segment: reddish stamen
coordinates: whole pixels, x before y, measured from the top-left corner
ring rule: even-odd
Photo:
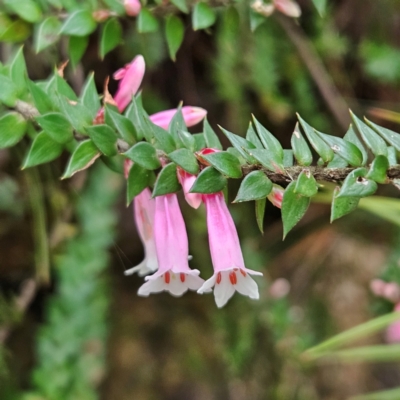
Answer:
[[[186,274],[182,273],[180,273],[180,279],[182,283],[185,282]]]
[[[217,275],[216,283],[219,284],[220,284],[222,277],[220,271]]]
[[[166,284],[169,284],[170,282],[170,273],[168,272],[167,271],[164,275],[164,279]]]
[[[247,273],[242,269],[240,269],[241,274],[245,277],[246,277]]]
[[[232,285],[235,285],[237,282],[237,277],[235,272],[232,272],[229,274],[229,278]]]

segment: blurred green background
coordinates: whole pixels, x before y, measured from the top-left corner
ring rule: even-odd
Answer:
[[[394,387],[400,380],[399,363],[361,364],[306,364],[299,353],[327,338],[390,309],[390,305],[374,299],[369,290],[370,280],[383,274],[400,283],[399,256],[400,225],[375,215],[383,207],[376,199],[374,214],[362,209],[329,225],[329,205],[314,202],[304,218],[282,243],[280,211],[268,203],[262,236],[258,230],[252,202],[230,206],[241,240],[247,268],[263,271],[265,277],[256,279],[260,289],[260,300],[255,302],[236,294],[224,309],[217,309],[212,295],[187,294],[178,299],[164,293],[144,298],[135,295],[143,279],[136,276],[125,277],[122,272],[143,260],[143,250],[134,225],[131,207],[124,207],[124,179],[101,164],[66,181],[59,180],[68,157],[31,170],[19,170],[27,145],[23,140],[16,148],[0,151],[0,399],[48,400],[91,399],[120,400],[257,400],[285,400],[344,399],[362,393]],[[217,132],[217,125],[244,136],[252,113],[289,149],[297,112],[320,131],[342,137],[350,120],[346,107],[398,132],[398,124],[375,109],[400,110],[400,1],[346,0],[328,1],[322,18],[310,0],[298,0],[303,14],[297,22],[276,14],[267,19],[252,33],[250,29],[248,1],[237,1],[234,7],[219,8],[217,24],[207,31],[193,31],[187,16],[185,37],[174,64],[169,58],[163,32],[137,34],[134,17],[123,19],[124,43],[101,60],[97,55],[97,37],[93,34],[84,56],[75,69],[68,65],[65,76],[78,93],[89,71],[94,71],[97,85],[101,93],[104,79],[140,53],[145,56],[147,69],[142,89],[145,109],[150,113],[177,106],[179,102],[208,109],[208,119]],[[191,266],[200,270],[204,278],[212,275],[204,209],[192,210],[181,200],[190,242]],[[36,56],[29,38],[24,48],[30,79],[45,79],[54,66],[68,57],[64,40]],[[13,304],[22,287],[26,289],[28,301],[22,312]],[[0,42],[0,60],[6,62],[16,47]],[[49,283],[39,286],[32,280],[36,266],[43,275],[50,274]],[[396,188],[380,187],[380,196],[399,197]],[[378,335],[356,344],[380,343],[384,339]],[[49,248],[40,248],[42,234],[49,238]],[[231,199],[238,190],[238,182],[231,182]],[[117,83],[110,82],[110,93],[115,93]],[[389,210],[395,220],[397,206]]]

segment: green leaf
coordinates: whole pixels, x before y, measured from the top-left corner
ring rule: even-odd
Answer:
[[[310,198],[302,196],[294,191],[298,182],[294,181],[287,186],[284,192],[281,211],[282,213],[283,231],[284,229],[283,236],[284,239],[289,232],[300,220],[304,215],[308,208],[310,203]]]
[[[9,112],[0,117],[0,149],[13,146],[21,140],[25,133],[27,126],[26,122],[22,115],[16,112]]]
[[[264,147],[269,151],[273,158],[277,163],[282,164],[283,160],[283,151],[282,147],[280,143],[265,127],[261,125],[253,115],[253,120],[259,136]]]
[[[14,107],[17,100],[18,94],[18,88],[16,84],[8,77],[4,75],[0,74],[0,102],[4,103],[6,106],[10,107]]]
[[[132,199],[143,191],[149,184],[149,180],[151,172],[143,168],[139,164],[134,163],[131,168],[127,180],[127,207],[131,203]]]
[[[69,178],[79,171],[86,169],[92,165],[95,161],[101,154],[97,148],[94,144],[92,140],[89,139],[81,142],[76,148],[72,155],[70,159],[67,167],[61,179]]]
[[[199,166],[196,158],[190,150],[183,148],[174,151],[168,154],[168,156],[173,162],[186,171],[192,175],[196,175],[199,171]]]
[[[304,166],[308,166],[312,164],[313,159],[311,151],[306,141],[300,131],[298,123],[296,123],[295,129],[292,136],[291,141],[291,145],[293,150],[294,156],[296,159],[298,164]]]
[[[174,61],[176,60],[176,54],[180,47],[184,37],[184,27],[183,23],[179,17],[173,15],[169,15],[166,20],[166,38],[169,51],[170,58]]]
[[[54,105],[51,101],[48,95],[35,83],[29,80],[27,82],[29,90],[30,90],[35,107],[38,109],[39,113],[44,114],[53,111],[54,107]]]
[[[266,198],[264,198],[255,201],[255,211],[257,224],[259,229],[262,234],[264,233],[264,229],[263,224],[265,212],[266,204]]]
[[[343,139],[353,144],[361,151],[363,160],[362,162],[362,166],[363,166],[367,163],[368,159],[368,154],[364,146],[356,134],[356,133],[353,128],[352,124],[350,124],[349,128],[345,135]]]
[[[184,147],[184,143],[182,141],[180,137],[180,133],[187,130],[187,129],[183,116],[181,108],[181,106],[179,106],[176,112],[170,122],[168,129],[171,135],[174,139],[178,147]]]
[[[201,171],[193,185],[189,193],[202,193],[206,194],[215,193],[223,190],[227,184],[227,179],[217,170],[210,166],[211,167],[207,167]]]
[[[94,80],[94,74],[91,72],[85,83],[81,93],[80,99],[81,103],[85,106],[90,113],[93,120],[102,106],[101,105],[99,97]]]
[[[5,31],[4,29],[0,36],[0,41],[7,42],[16,43],[21,42],[25,40],[30,36],[31,32],[31,26],[26,22],[19,19],[14,21],[9,25],[7,24]]]
[[[104,60],[105,55],[111,51],[115,48],[122,42],[122,28],[120,22],[115,18],[110,18],[105,24],[103,29],[101,33],[100,46],[99,48],[100,58]]]
[[[139,142],[132,147],[126,152],[122,154],[124,155],[136,163],[147,169],[152,170],[158,169],[161,165],[159,160],[157,156],[156,150],[153,146],[146,142]]]
[[[396,400],[400,398],[400,388],[392,388],[394,389],[390,389],[379,391],[375,391],[370,393],[358,395],[357,396],[353,396],[348,400]]]
[[[363,161],[363,156],[360,150],[354,144],[347,141],[341,138],[321,133],[322,132],[317,132],[320,137],[328,144],[333,151],[345,160],[351,165],[357,167],[362,165]]]
[[[389,129],[380,126],[366,119],[367,124],[384,139],[390,144],[394,147],[395,147],[397,151],[400,151],[400,134]]]
[[[221,150],[223,149],[219,139],[218,137],[208,122],[207,118],[205,118],[203,122],[203,132],[207,147]]]
[[[63,145],[58,142],[54,141],[46,132],[40,132],[35,138],[23,164],[22,169],[35,166],[41,164],[49,162],[55,159],[62,153],[63,149]]]
[[[289,149],[284,149],[283,152],[283,166],[286,167],[292,167],[294,163],[294,159],[293,150]]]
[[[221,127],[220,128],[231,143],[240,153],[244,159],[246,159],[249,163],[254,164],[258,161],[248,153],[245,149],[253,149],[255,148],[254,144],[251,143],[247,140],[237,135],[236,135]]]
[[[26,81],[27,73],[24,55],[23,52],[23,47],[21,46],[16,53],[11,63],[10,70],[10,76],[20,94],[26,90]]]
[[[91,34],[95,30],[97,26],[96,22],[93,17],[91,12],[88,10],[77,10],[68,16],[68,17],[63,24],[60,30],[60,34],[72,36],[86,36]]]
[[[169,153],[174,151],[176,147],[175,142],[171,134],[160,127],[150,122],[155,140],[155,147],[162,150],[166,153]]]
[[[391,146],[389,146],[388,149],[388,158],[389,164],[390,166],[394,166],[397,165],[397,152],[395,148]]]
[[[110,170],[119,174],[124,175],[124,158],[117,155],[112,157],[108,157],[103,155],[99,158]]]
[[[264,16],[256,12],[252,9],[250,9],[250,26],[251,32],[253,32],[263,23],[267,20]]]
[[[131,120],[124,116],[114,111],[109,107],[105,106],[106,120],[108,116],[111,120],[113,125],[120,135],[128,144],[132,145],[137,142],[137,136],[135,128]]]
[[[225,151],[220,151],[222,152],[218,152],[205,155],[201,156],[208,162],[216,169],[220,172],[225,176],[232,178],[242,178],[242,172],[240,162],[235,156]]]
[[[360,134],[366,144],[370,149],[375,156],[379,155],[383,155],[387,156],[387,146],[384,140],[372,129],[362,121],[358,118],[350,111],[351,117],[357,130]]]
[[[297,116],[301,126],[311,145],[317,153],[322,159],[324,163],[330,162],[334,157],[334,153],[328,144],[323,141],[311,126],[301,118],[298,113]]]
[[[42,17],[42,13],[40,8],[36,2],[32,0],[4,0],[4,4],[11,8],[13,12],[17,14],[20,18],[26,21],[31,23],[35,23],[40,21]]]
[[[87,128],[87,132],[95,145],[103,154],[109,157],[115,156],[118,152],[117,151],[117,136],[113,129],[107,125],[103,125],[94,125]]]
[[[84,133],[86,128],[92,125],[92,119],[90,111],[82,104],[78,103],[73,105],[67,98],[60,98],[60,104],[61,110],[64,115],[70,122],[76,131],[80,133]]]
[[[318,193],[318,185],[314,177],[310,172],[308,169],[304,169],[299,175],[296,181],[296,186],[295,184],[294,192],[301,195],[305,197],[311,197]]]
[[[192,135],[195,140],[194,141],[195,145],[194,146],[194,151],[199,151],[205,148],[206,146],[206,144],[204,136],[202,133],[197,133],[199,134],[194,134]]]
[[[327,0],[312,0],[312,1],[314,5],[321,17],[324,17],[326,12],[327,2]]]
[[[170,163],[165,166],[158,175],[153,189],[152,196],[154,197],[171,193],[175,193],[181,189],[181,187],[178,181],[177,174],[177,168],[174,163]]]
[[[34,44],[35,52],[38,53],[55,43],[59,40],[59,34],[61,23],[58,18],[54,16],[50,16],[43,21],[39,26],[36,31],[34,37]]]
[[[378,187],[376,182],[372,180],[365,177],[367,174],[367,170],[364,168],[358,168],[349,174],[344,181],[339,193],[338,192],[337,197],[365,197],[374,194]]]
[[[143,33],[156,32],[158,29],[159,25],[158,21],[147,8],[142,8],[137,18],[137,29],[139,33]]]
[[[274,172],[283,173],[284,173],[284,167],[280,160],[275,159],[274,156],[269,150],[265,149],[249,149],[251,150],[246,150],[250,156],[254,157],[258,162],[266,168]]]
[[[75,101],[79,100],[78,99],[77,95],[71,87],[64,78],[63,78],[56,72],[54,76],[55,88],[53,87],[57,92],[58,90],[58,94],[65,97],[70,100]]]
[[[196,30],[205,29],[211,26],[215,23],[216,19],[216,15],[214,10],[207,4],[203,2],[200,2],[195,4],[192,15],[192,22],[193,28],[196,32]]]
[[[331,216],[330,220],[331,224],[334,220],[341,218],[343,216],[348,214],[356,209],[360,200],[360,197],[337,197],[341,187],[336,187],[333,193],[333,196],[331,208]]]
[[[52,112],[36,117],[36,120],[45,132],[50,136],[52,140],[57,142],[63,144],[69,141],[73,138],[73,129],[70,123],[63,114],[54,112]]]
[[[189,132],[182,130],[177,132],[180,140],[185,148],[186,148],[193,152],[197,151],[196,148],[196,140],[194,136]]]
[[[341,157],[337,154],[335,154],[333,160],[328,163],[327,168],[344,168],[348,166],[348,162]]]
[[[255,200],[263,199],[271,192],[272,188],[272,183],[268,177],[264,173],[260,171],[253,171],[245,177],[241,183],[239,190],[234,202],[241,202]]]
[[[145,112],[139,99],[134,97],[126,112],[126,117],[132,121],[136,131],[137,136],[137,140],[142,140],[140,139],[146,138],[146,140],[151,141],[152,137],[151,131],[149,134],[149,126],[147,114]]]
[[[175,5],[179,10],[185,13],[188,13],[188,7],[186,3],[186,0],[171,0],[171,3]]]
[[[74,68],[77,66],[84,54],[87,48],[89,40],[89,36],[70,36],[69,39],[68,50],[69,56],[70,54],[71,63]]]
[[[250,121],[249,126],[246,135],[246,140],[248,140],[250,142],[257,148],[263,149],[264,147],[257,135],[256,131],[255,131],[251,122]]]
[[[389,167],[389,163],[388,158],[382,155],[378,155],[373,161],[366,177],[378,183],[386,183],[387,179],[387,175],[386,174]]]

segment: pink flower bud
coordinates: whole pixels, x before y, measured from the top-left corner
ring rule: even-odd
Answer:
[[[196,209],[201,205],[202,199],[202,195],[198,193],[191,193],[189,192],[194,183],[196,179],[195,175],[190,174],[184,170],[178,167],[177,172],[178,179],[183,189],[184,195],[187,202],[190,206]]]
[[[195,125],[204,119],[207,113],[207,111],[199,107],[185,106],[181,108],[183,118],[187,127],[190,127]],[[156,125],[160,126],[164,129],[168,129],[170,123],[177,111],[177,109],[171,109],[156,113],[150,116],[150,120]]]
[[[386,284],[383,280],[379,279],[373,279],[370,283],[370,288],[372,292],[375,296],[382,297],[384,292],[384,287],[385,289]]]
[[[282,203],[284,192],[284,188],[281,187],[281,186],[274,184],[271,192],[267,197],[271,202],[273,205],[281,209]]]
[[[389,282],[388,284],[387,282],[383,290],[383,297],[390,301],[394,303],[397,303],[400,299],[400,289],[399,285],[394,282]]]
[[[296,18],[300,17],[301,13],[301,10],[299,6],[295,1],[289,0],[273,0],[273,3],[276,9],[289,17]]]
[[[386,331],[386,341],[389,343],[399,343],[400,341],[400,320],[395,322],[388,327]],[[395,306],[394,311],[400,312],[400,303],[399,303]]]
[[[136,16],[140,13],[141,9],[141,5],[140,0],[124,0],[124,5],[126,13],[129,16]]]

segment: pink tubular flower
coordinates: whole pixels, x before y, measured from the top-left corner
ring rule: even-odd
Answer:
[[[204,293],[214,287],[214,294],[216,303],[219,308],[223,307],[236,291],[253,299],[259,299],[259,294],[257,284],[249,275],[262,275],[262,273],[248,269],[245,266],[236,229],[233,220],[225,203],[224,196],[222,192],[208,195],[203,195],[203,200],[206,206],[207,214],[207,224],[209,235],[209,244],[214,270],[214,275],[203,284],[197,293]]]
[[[136,271],[140,277],[152,273],[158,269],[158,265],[153,228],[155,212],[155,201],[152,199],[150,190],[146,187],[141,193],[134,198],[134,217],[140,238],[145,248],[145,259],[138,265],[125,271],[125,275],[133,275]]]
[[[187,127],[193,126],[195,125],[204,119],[207,113],[205,109],[199,107],[185,106],[181,108],[183,118]],[[173,117],[177,111],[177,109],[171,109],[152,114],[149,119],[155,124],[163,128],[163,129],[167,129]]]
[[[124,5],[126,13],[129,16],[136,16],[140,13],[141,9],[141,5],[140,0],[124,0]]]
[[[282,186],[276,185],[274,183],[272,190],[268,196],[267,197],[270,202],[275,206],[279,208],[283,207],[282,206],[282,202],[284,193],[284,188],[280,187]]]
[[[138,90],[142,81],[145,71],[145,62],[143,56],[137,55],[131,63],[122,68],[115,72],[113,76],[115,80],[120,80],[118,90],[114,98],[120,112],[122,112],[126,107],[132,99],[133,96]]]
[[[202,199],[202,195],[198,193],[191,193],[189,192],[194,183],[196,179],[196,175],[193,175],[178,167],[177,172],[178,179],[182,187],[186,201],[192,207],[196,209],[201,205]]]
[[[400,341],[400,320],[395,322],[388,327],[386,331],[386,341],[390,343],[399,343]],[[395,305],[394,311],[400,312],[400,303],[399,303]]]
[[[159,196],[155,198],[155,218],[154,225],[155,239],[159,268],[157,272],[152,275],[145,278],[146,282],[138,289],[138,294],[142,296],[147,296],[151,293],[157,293],[165,290],[170,292],[173,296],[180,296],[188,290],[198,290],[204,281],[198,276],[200,272],[197,270],[191,270],[188,265],[188,242],[185,224],[180,210],[176,194],[169,194],[167,195]]]

